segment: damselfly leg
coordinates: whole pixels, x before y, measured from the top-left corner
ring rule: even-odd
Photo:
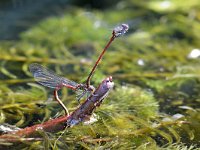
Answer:
[[[69,116],[69,112],[65,105],[63,103],[60,99],[58,95],[58,90],[54,90],[54,96],[56,101],[61,105],[64,110],[66,115]]]

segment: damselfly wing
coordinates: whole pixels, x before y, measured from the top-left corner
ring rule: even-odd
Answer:
[[[58,89],[62,88],[63,86],[68,87],[72,89],[76,89],[76,86],[77,88],[79,84],[66,78],[62,77],[60,77],[60,76],[56,74],[52,71],[41,65],[36,63],[34,63],[29,66],[30,71],[33,75],[36,81],[44,86],[51,88]]]
[[[94,88],[93,86],[89,86],[87,89],[86,86],[83,84],[79,84],[66,78],[62,77],[58,75],[52,71],[41,65],[36,63],[32,63],[34,64],[30,64],[29,68],[31,73],[32,73],[36,81],[42,85],[57,90],[61,89],[62,87],[66,87],[76,91],[76,97],[78,101],[79,102],[81,98],[85,96],[85,95],[89,96],[92,92],[93,90],[94,92]],[[56,94],[55,96],[57,96]]]

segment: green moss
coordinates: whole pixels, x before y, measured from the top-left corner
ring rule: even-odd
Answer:
[[[165,2],[171,4],[169,8],[164,8],[162,1],[143,1],[139,2],[131,1],[118,3],[118,7],[102,11],[87,11],[83,9],[75,8],[68,10],[61,15],[47,18],[36,24],[26,31],[21,33],[19,41],[2,41],[0,45],[0,103],[1,107],[0,112],[0,123],[7,123],[21,127],[30,126],[62,114],[63,112],[59,105],[53,100],[52,91],[48,89],[33,83],[34,81],[28,69],[29,64],[33,62],[37,62],[50,68],[57,73],[62,75],[79,83],[84,82],[97,57],[112,34],[112,28],[119,23],[129,21],[130,30],[127,35],[116,39],[106,53],[97,70],[92,80],[95,87],[107,76],[112,75],[115,83],[115,87],[100,107],[95,112],[98,117],[98,121],[90,125],[85,125],[81,124],[72,128],[68,129],[61,136],[61,132],[56,134],[42,133],[44,141],[32,141],[17,145],[16,149],[20,149],[30,147],[30,149],[79,149],[159,149],[189,150],[198,147],[200,137],[199,124],[200,126],[199,108],[200,96],[199,92],[200,86],[199,78],[200,72],[199,64],[200,60],[188,58],[189,53],[194,49],[199,49],[200,17],[199,4],[196,0],[186,3],[179,2],[173,0]],[[78,104],[75,98],[75,93],[66,89],[62,89],[60,94],[65,105],[72,111]],[[173,116],[180,113],[184,117],[178,118]]]
[[[125,110],[127,114],[133,114],[144,119],[154,118],[157,114],[158,108],[158,104],[154,98],[152,93],[150,91],[146,91],[139,88],[140,87],[135,87],[123,86],[115,89],[115,91],[110,94],[110,97],[111,101],[107,101],[104,103],[107,103],[106,109],[115,110],[119,113],[124,113]]]

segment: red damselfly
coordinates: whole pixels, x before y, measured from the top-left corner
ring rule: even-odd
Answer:
[[[91,84],[90,86],[90,81],[97,67],[105,52],[108,48],[112,42],[115,38],[120,36],[124,34],[128,31],[129,26],[126,24],[122,24],[119,26],[115,27],[112,33],[112,36],[107,44],[101,53],[93,67],[86,81],[87,82],[83,84],[79,84],[75,82],[65,78],[59,76],[52,71],[36,63],[31,64],[29,67],[30,71],[33,75],[36,81],[44,86],[55,89],[54,90],[54,97],[63,108],[64,109],[66,114],[69,115],[68,109],[65,106],[60,99],[58,95],[58,90],[62,88],[62,87],[66,87],[68,88],[76,91],[81,90],[83,91],[80,95],[78,99],[79,100],[87,93],[89,92],[90,93],[89,98],[92,99],[99,98],[104,99],[104,97],[109,93],[104,91],[105,94],[98,94],[99,91],[100,93],[102,92],[97,89],[96,91],[95,89]],[[107,86],[107,83],[106,85],[102,84],[104,83],[104,81],[112,82],[112,77],[108,77],[110,78],[106,78],[99,87],[103,86]]]
[[[86,81],[86,85],[89,89],[90,85],[90,81],[92,77],[92,76],[94,73],[98,65],[104,54],[110,45],[114,40],[115,38],[125,34],[128,30],[129,28],[128,24],[121,24],[121,25],[116,27],[113,29],[112,36],[109,41],[106,45],[105,47],[98,58],[90,73],[88,76],[87,80]]]
[[[36,63],[32,63],[34,64],[30,64],[29,68],[31,73],[32,73],[36,81],[44,86],[55,89],[54,90],[54,96],[55,98],[58,102],[63,108],[65,111],[65,113],[69,115],[68,109],[65,106],[60,99],[58,95],[58,89],[59,91],[62,87],[66,87],[73,90],[77,91],[82,90],[82,92],[79,97],[78,100],[79,101],[83,95],[84,96],[87,92],[91,92],[94,91],[94,87],[92,86],[86,87],[85,84],[79,84],[66,78],[60,76],[56,74],[52,71],[41,65]]]

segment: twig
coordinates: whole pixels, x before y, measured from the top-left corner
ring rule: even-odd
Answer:
[[[89,120],[93,112],[102,102],[104,98],[108,95],[109,91],[113,88],[114,84],[112,81],[112,77],[107,77],[109,78],[104,79],[97,89],[94,92],[94,93],[89,96],[86,101],[82,104],[72,113],[68,116],[63,116],[59,118],[53,119],[46,122],[29,127],[16,131],[10,132],[6,134],[0,136],[0,141],[4,140],[13,142],[16,141],[21,141],[22,136],[24,138],[39,138],[41,135],[36,131],[42,131],[54,133],[62,130],[66,127],[71,127],[80,123],[80,122],[84,122]]]

